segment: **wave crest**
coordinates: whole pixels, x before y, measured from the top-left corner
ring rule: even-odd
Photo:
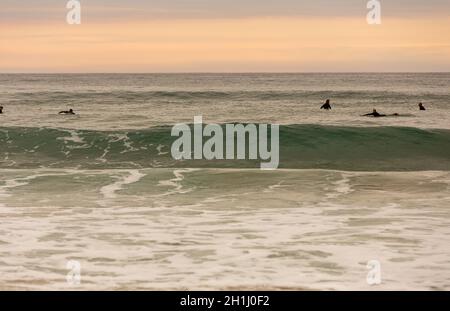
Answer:
[[[260,160],[208,160],[174,161],[170,154],[171,143],[177,138],[170,135],[171,127],[166,126],[144,130],[110,131],[74,130],[45,128],[0,128],[0,168],[70,168],[93,169],[118,168],[186,167],[199,168],[215,167],[222,168],[259,168]],[[344,127],[309,125],[288,125],[280,127],[280,168],[293,169],[323,169],[373,171],[395,171],[450,170],[450,130],[429,130],[401,127]]]

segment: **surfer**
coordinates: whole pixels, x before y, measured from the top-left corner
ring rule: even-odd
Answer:
[[[362,116],[366,116],[381,117],[385,117],[386,115],[378,113],[376,109],[375,110],[374,108],[372,113],[365,114]]]
[[[320,109],[331,110],[332,108],[330,104],[330,101],[331,100],[327,99],[325,104],[322,105]]]
[[[419,103],[419,108],[421,111],[425,111],[426,109],[423,105],[423,103]]]
[[[0,107],[0,114],[3,114],[3,108],[5,107],[1,106]]]
[[[75,111],[74,113],[73,109],[69,109],[68,111],[60,111],[59,114],[71,115],[75,115]]]

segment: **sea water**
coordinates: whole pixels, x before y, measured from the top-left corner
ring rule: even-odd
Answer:
[[[7,75],[0,75],[0,105],[5,107],[0,119],[0,289],[73,289],[75,285],[66,282],[68,260],[79,261],[81,268],[81,289],[372,289],[450,289],[450,273],[450,74],[275,74]],[[201,114],[205,123],[231,123],[280,124],[280,166],[276,171],[260,171],[258,161],[208,160],[176,161],[171,157],[171,127],[178,122],[188,123]],[[380,262],[382,284],[371,286],[367,283],[368,261]],[[396,117],[376,118],[360,117],[375,108],[385,114],[399,113]],[[57,112],[73,107],[77,116],[61,116]],[[321,104],[329,98],[333,107],[331,111],[319,110]],[[418,111],[418,102],[423,102],[428,111]]]

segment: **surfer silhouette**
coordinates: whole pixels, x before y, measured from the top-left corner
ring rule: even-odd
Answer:
[[[1,106],[0,107],[0,114],[3,114],[3,108],[5,107]]]
[[[75,115],[75,111],[74,113],[73,109],[69,109],[68,111],[60,111],[59,114],[71,115]]]
[[[419,103],[419,108],[421,111],[425,111],[426,109],[423,105],[423,103]]]
[[[375,110],[374,108],[372,113],[365,114],[362,116],[366,116],[381,117],[385,117],[386,115],[378,113],[376,109]]]
[[[322,105],[320,109],[331,110],[332,108],[330,104],[330,100],[328,98],[325,103],[325,104]]]

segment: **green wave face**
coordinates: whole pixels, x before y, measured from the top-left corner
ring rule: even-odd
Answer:
[[[170,151],[171,145],[177,137],[171,137],[171,126],[143,130],[117,131],[104,132],[100,131],[52,129],[48,128],[0,128],[0,168],[72,168],[85,169],[175,167],[210,168],[259,168],[262,160],[189,160],[177,161],[172,158]],[[414,128],[388,127],[373,127],[369,128],[320,126],[312,125],[291,125],[280,127],[280,169],[326,169],[360,171],[401,171],[450,170],[450,130],[425,130]]]

